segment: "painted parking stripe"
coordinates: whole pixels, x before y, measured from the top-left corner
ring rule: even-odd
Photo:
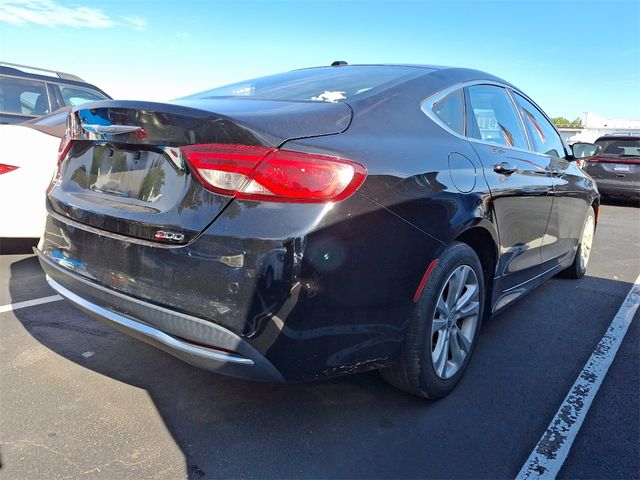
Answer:
[[[61,300],[64,299],[59,295],[51,295],[53,296],[44,297],[36,299],[5,305],[0,305],[0,313],[17,310],[23,308],[44,304]]]
[[[579,375],[554,417],[517,476],[516,480],[533,479],[550,479],[555,478],[566,459],[575,438],[586,416],[594,398],[607,372],[613,361],[640,304],[640,275],[635,281],[616,315]]]

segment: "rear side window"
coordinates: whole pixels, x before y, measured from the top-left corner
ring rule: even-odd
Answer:
[[[421,68],[394,66],[342,66],[299,70],[263,77],[209,90],[182,98],[186,100],[195,99],[206,99],[236,97],[245,97],[263,100],[276,100],[322,102],[336,102],[350,99],[354,97],[378,91],[402,82],[425,74],[432,70]]]
[[[513,104],[504,88],[491,85],[479,85],[466,88],[470,108],[467,115],[468,123],[467,136],[473,138],[509,147],[524,149],[528,148],[523,128]]]
[[[26,115],[43,115],[49,113],[49,103],[44,82],[8,77],[0,77],[0,84],[2,111],[7,112]]]
[[[602,150],[599,156],[622,157],[640,157],[640,140],[631,138],[627,139],[622,139],[619,138],[615,139],[598,139],[595,143],[601,146]]]
[[[94,101],[106,100],[106,97],[96,92],[86,89],[74,86],[58,85],[60,89],[65,105],[70,106],[75,106],[84,103]]]
[[[463,91],[460,89],[449,94],[437,102],[433,106],[433,111],[437,118],[451,130],[461,135],[464,135],[464,98]]]
[[[564,147],[560,138],[553,126],[537,108],[526,99],[520,95],[514,92],[514,96],[522,115],[532,145],[531,146],[535,152],[561,158],[565,157]]]

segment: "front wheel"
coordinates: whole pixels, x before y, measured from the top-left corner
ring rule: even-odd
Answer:
[[[579,279],[585,275],[588,264],[590,258],[595,230],[595,214],[593,208],[590,207],[584,222],[583,230],[581,238],[577,248],[574,260],[571,266],[561,272],[561,275],[568,278]]]
[[[432,272],[412,314],[404,340],[401,362],[381,370],[383,377],[390,383],[400,389],[424,398],[435,399],[445,396],[454,389],[466,369],[475,348],[484,309],[484,278],[481,264],[475,252],[468,245],[456,242],[445,250]]]

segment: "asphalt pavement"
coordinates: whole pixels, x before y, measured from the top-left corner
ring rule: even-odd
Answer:
[[[277,385],[230,379],[193,368],[167,354],[98,323],[61,300],[4,311],[1,307],[53,295],[33,254],[0,255],[0,478],[13,479],[96,477],[105,479],[180,478],[515,478],[611,322],[640,272],[640,209],[632,205],[603,205],[587,277],[580,280],[553,279],[485,324],[472,363],[454,393],[438,402],[427,402],[394,390],[375,372],[318,382]],[[559,474],[559,478],[640,479],[640,320],[637,312]]]

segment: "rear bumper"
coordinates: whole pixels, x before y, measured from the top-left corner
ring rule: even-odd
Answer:
[[[640,198],[640,185],[633,185],[607,184],[603,182],[597,182],[599,192],[603,195],[608,196],[622,197],[631,198]]]
[[[613,179],[594,178],[599,192],[604,195],[625,197],[634,198],[640,198],[640,182],[636,181],[624,181]]]
[[[120,293],[87,280],[55,264],[40,251],[35,249],[50,286],[58,293],[87,314],[127,334],[161,349],[192,365],[229,376],[253,380],[280,382],[284,381],[283,376],[273,365],[250,345],[236,334],[216,324],[179,312],[175,311]],[[221,349],[209,348],[200,345],[212,345]]]

